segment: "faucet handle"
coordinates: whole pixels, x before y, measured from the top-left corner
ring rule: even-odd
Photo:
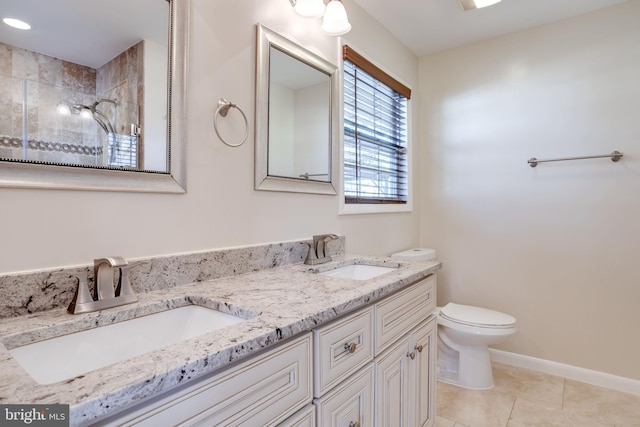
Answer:
[[[136,263],[127,263],[127,265],[120,267],[120,273],[117,288],[116,286],[115,295],[116,297],[126,295],[134,295],[129,278],[129,271],[130,269],[139,265],[145,264],[145,262],[138,262]]]
[[[77,281],[77,287],[74,296],[67,309],[68,312],[72,314],[76,313],[76,307],[83,304],[92,302],[94,301],[89,289],[87,281],[87,271],[80,271],[72,273],[62,271],[53,273],[49,276],[52,278],[63,278],[74,277]]]

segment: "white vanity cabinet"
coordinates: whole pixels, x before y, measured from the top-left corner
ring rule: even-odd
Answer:
[[[435,386],[436,326],[434,313],[436,275],[432,275],[370,306],[314,330],[314,403],[317,408],[317,423],[318,427],[359,426],[400,427],[425,427],[434,425]]]
[[[435,371],[435,336],[436,330],[435,317],[423,322],[413,331],[384,351],[376,360],[375,394],[376,398],[376,426],[404,426],[419,427],[432,426],[434,422],[435,404],[434,395],[435,380],[433,376]]]
[[[419,427],[432,426],[435,421],[435,370],[436,344],[435,297],[436,279],[434,275],[376,303],[376,378],[375,382],[376,410],[376,426],[383,427]]]
[[[316,427],[316,418],[315,405],[309,404],[287,419],[278,425],[278,427]]]
[[[100,426],[243,426],[320,427],[431,427],[434,423],[434,380],[436,340],[435,303],[435,275],[431,275],[375,303],[339,318],[219,372],[200,378],[99,422]]]
[[[317,408],[317,425],[324,427],[339,427],[372,426],[374,418],[373,407],[374,401],[373,391],[374,367],[372,362],[374,354],[373,332],[374,322],[374,307],[370,306],[334,321],[313,331],[314,337],[314,403]]]
[[[275,426],[311,402],[312,396],[311,347],[312,343],[311,334],[307,333],[284,344],[221,372],[199,379],[176,390],[171,391],[111,418],[97,424],[103,426],[202,426],[226,425],[241,426]]]

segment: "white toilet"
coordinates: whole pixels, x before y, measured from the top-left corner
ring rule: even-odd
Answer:
[[[508,314],[479,307],[449,303],[443,307],[437,309],[438,337],[438,355],[437,362],[438,380],[471,389],[488,389],[494,386],[490,354],[487,346],[501,342],[509,336],[517,332],[516,319]],[[412,249],[391,255],[395,258],[418,260],[429,260],[435,258],[435,249]]]

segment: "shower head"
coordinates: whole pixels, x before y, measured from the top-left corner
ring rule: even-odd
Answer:
[[[112,103],[116,106],[118,105],[115,99],[102,98],[97,100],[90,105],[78,104],[74,105],[74,109],[78,111],[81,115],[85,117],[89,117],[93,118],[104,131],[108,135],[116,133],[114,128],[112,124],[108,118],[104,113],[97,109],[98,105],[104,102]]]

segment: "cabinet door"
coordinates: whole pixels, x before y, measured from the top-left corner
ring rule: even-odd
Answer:
[[[316,427],[316,418],[315,405],[310,404],[305,407],[278,425],[278,427]]]
[[[435,293],[436,277],[432,275],[375,304],[375,355],[377,355],[399,338],[408,333],[422,321],[430,316],[435,308]]]
[[[410,365],[410,372],[409,376],[412,382],[409,410],[410,420],[409,425],[419,427],[425,427],[434,425],[435,415],[435,383],[436,333],[436,322],[435,317],[424,322],[420,325],[411,333],[410,346],[410,355],[413,355]]]
[[[372,426],[374,417],[373,408],[373,395],[374,368],[373,363],[371,363],[339,385],[326,395],[318,399],[314,399],[314,403],[317,407],[317,425],[324,427],[339,427]]]
[[[375,425],[379,427],[394,427],[409,426],[408,417],[408,402],[411,393],[408,375],[410,359],[408,352],[409,346],[409,340],[408,336],[385,351],[376,361],[376,371],[375,394],[377,407]]]

